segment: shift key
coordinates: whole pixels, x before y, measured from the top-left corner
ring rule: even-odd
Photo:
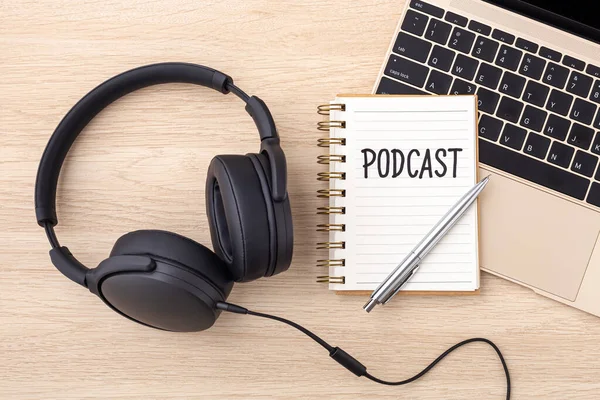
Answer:
[[[420,88],[422,88],[428,75],[429,69],[426,67],[399,56],[391,55],[384,72],[388,76],[411,84]]]
[[[600,184],[593,182],[591,188],[587,197],[587,202],[596,206],[600,207]]]

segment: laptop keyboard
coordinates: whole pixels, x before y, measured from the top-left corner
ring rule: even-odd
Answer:
[[[479,102],[479,156],[480,162],[571,197],[600,207],[600,168],[598,168],[600,152],[600,68],[528,40],[419,0],[411,0],[377,90],[377,94],[477,94]]]

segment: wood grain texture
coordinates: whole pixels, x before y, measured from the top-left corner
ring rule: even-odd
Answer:
[[[369,315],[362,311],[363,297],[337,296],[315,283],[317,254],[316,207],[323,204],[314,192],[325,184],[315,181],[317,154],[316,106],[339,93],[369,93],[402,10],[402,1],[271,1],[263,0],[195,1],[0,1],[0,6],[0,342],[0,399],[54,398],[59,399],[105,398],[302,399],[326,398],[345,399],[502,399],[506,390],[501,367],[492,350],[477,343],[453,355],[425,378],[406,387],[384,387],[354,377],[333,363],[319,347],[285,326],[248,317],[223,315],[212,330],[199,334],[174,334],[147,329],[123,319],[81,288],[62,277],[50,264],[46,239],[34,219],[33,192],[37,164],[51,132],[71,106],[98,83],[126,69],[153,62],[181,61],[205,64],[231,74],[242,88],[263,98],[273,111],[288,156],[290,189],[295,227],[295,258],[290,271],[274,278],[236,286],[230,299],[239,304],[292,318],[356,355],[375,374],[387,379],[402,379],[417,372],[445,348],[470,336],[485,336],[497,342],[505,353],[513,376],[514,399],[597,399],[600,392],[600,320],[484,273],[480,296],[407,296]],[[95,119],[76,142],[60,177],[58,237],[86,264],[95,265],[106,257],[117,237],[129,231],[146,228],[168,229],[208,244],[209,238],[203,200],[205,172],[213,154],[256,152],[259,143],[252,123],[237,98],[186,85],[166,85],[139,91],[115,103]]]

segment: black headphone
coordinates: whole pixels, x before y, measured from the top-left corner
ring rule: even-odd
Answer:
[[[50,255],[53,264],[61,273],[98,296],[111,308],[129,319],[151,327],[172,331],[201,331],[213,325],[220,313],[215,304],[226,300],[235,282],[245,282],[280,273],[288,269],[292,259],[293,245],[292,217],[287,190],[287,175],[286,160],[272,116],[265,103],[257,97],[248,95],[234,85],[231,77],[205,66],[181,63],[162,63],[137,68],[118,75],[97,86],[77,103],[62,120],[48,142],[39,165],[35,188],[35,208],[38,225],[44,227],[52,248]],[[153,85],[173,82],[197,84],[211,88],[225,94],[232,92],[246,103],[246,110],[256,124],[261,142],[259,154],[215,156],[209,165],[206,182],[206,207],[214,252],[189,238],[168,231],[140,230],[126,234],[117,240],[108,258],[92,269],[88,269],[73,256],[67,247],[60,246],[53,228],[58,222],[55,205],[57,184],[61,167],[71,146],[84,127],[104,108],[118,99],[136,90]]]
[[[333,346],[303,326],[281,317],[252,311],[226,301],[235,281],[244,282],[280,273],[288,269],[292,259],[293,241],[292,219],[287,190],[286,161],[272,117],[265,103],[254,95],[250,97],[234,85],[231,77],[205,66],[181,63],[163,63],[145,66],[122,73],[100,84],[77,103],[62,120],[48,142],[39,165],[35,188],[35,209],[38,224],[44,228],[51,246],[50,257],[55,267],[68,278],[85,287],[98,296],[112,309],[131,320],[150,327],[172,331],[201,331],[212,326],[222,311],[266,318],[287,324],[308,336],[328,351],[331,358],[357,376],[363,376],[377,383],[388,385],[404,385],[422,377],[451,352],[468,343],[481,342],[489,344],[498,354],[506,376],[507,386],[506,400],[510,399],[510,378],[508,368],[500,350],[493,342],[484,338],[467,339],[449,348],[422,371],[409,379],[393,382],[382,380],[368,373],[366,367],[341,348]],[[232,92],[246,103],[246,110],[256,123],[261,141],[260,154],[215,156],[210,164],[206,184],[206,206],[214,252],[189,238],[167,231],[141,230],[128,233],[117,240],[108,258],[92,269],[88,269],[73,256],[67,247],[60,246],[53,227],[58,223],[56,212],[56,190],[61,167],[71,146],[84,127],[104,108],[121,97],[138,89],[153,85],[173,82],[199,84],[226,94]]]

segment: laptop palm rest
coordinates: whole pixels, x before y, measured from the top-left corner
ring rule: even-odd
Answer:
[[[481,267],[510,279],[547,292],[570,301],[575,300],[599,233],[600,219],[599,213],[527,185],[498,174],[493,173],[490,182],[480,197]],[[480,170],[480,176],[489,175],[490,171]]]

